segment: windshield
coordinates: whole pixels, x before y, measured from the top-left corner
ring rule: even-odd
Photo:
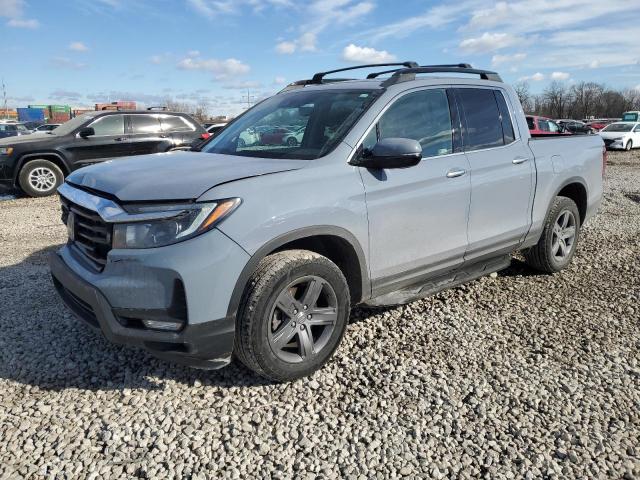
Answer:
[[[632,124],[615,123],[609,125],[602,130],[602,131],[611,132],[630,132],[634,125]]]
[[[53,130],[47,132],[53,135],[64,135],[68,134],[72,132],[82,125],[88,120],[94,117],[98,112],[94,113],[86,113],[76,117],[62,124]]]
[[[381,91],[367,90],[324,90],[306,91],[302,90],[273,96],[249,110],[202,147],[203,152],[252,157],[261,157],[291,159],[315,159],[327,154],[337,145],[362,114],[371,104]]]

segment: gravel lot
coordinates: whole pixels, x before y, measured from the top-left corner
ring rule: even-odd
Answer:
[[[54,292],[46,264],[47,254],[66,239],[55,199],[15,199],[0,203],[0,478],[398,478],[640,478],[640,152],[611,154],[602,213],[585,228],[572,268],[556,276],[536,275],[516,259],[509,270],[401,308],[355,310],[342,347],[327,367],[312,378],[290,384],[269,384],[238,365],[214,372],[192,370],[158,361],[141,351],[111,345],[69,315]]]

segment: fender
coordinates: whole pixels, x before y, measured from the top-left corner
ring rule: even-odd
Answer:
[[[348,242],[354,250],[357,256],[359,265],[362,282],[361,288],[363,300],[369,298],[371,294],[371,287],[368,269],[364,252],[359,242],[352,233],[343,228],[329,225],[300,228],[281,235],[269,241],[260,247],[251,257],[243,269],[236,282],[227,311],[228,316],[235,316],[238,310],[240,304],[241,298],[248,280],[255,270],[260,261],[272,252],[284,245],[293,241],[308,238],[325,235],[338,237]],[[360,303],[360,299],[354,303]]]
[[[22,167],[28,160],[32,159],[39,158],[43,155],[53,156],[59,159],[63,166],[63,172],[66,177],[71,171],[64,157],[59,153],[55,151],[44,151],[36,153],[29,153],[24,155],[20,157],[14,169],[14,176],[13,181],[14,185],[17,185],[18,177],[20,171]]]

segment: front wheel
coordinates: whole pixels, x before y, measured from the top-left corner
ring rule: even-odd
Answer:
[[[329,360],[341,341],[347,325],[350,309],[350,298],[347,283],[340,269],[327,258],[316,253],[304,250],[291,250],[272,254],[262,260],[248,283],[241,302],[237,319],[234,351],[241,362],[260,375],[276,381],[289,381],[309,375],[320,368]]]
[[[58,166],[49,160],[39,159],[37,160],[32,160],[25,164],[19,173],[18,182],[21,188],[28,196],[35,197],[43,197],[53,195],[56,190],[64,181],[64,174]]]
[[[554,201],[547,215],[542,235],[537,244],[525,253],[525,260],[529,265],[538,270],[549,273],[555,273],[567,267],[573,258],[578,243],[580,227],[580,217],[577,205],[570,198],[558,196]]]
[[[631,140],[630,140],[626,143],[625,148],[626,149],[624,150],[629,151],[633,148],[633,144]]]

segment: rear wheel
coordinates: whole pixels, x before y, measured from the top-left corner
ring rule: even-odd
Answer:
[[[347,283],[340,269],[327,258],[313,252],[302,250],[292,250],[275,253],[263,259],[248,283],[238,313],[234,352],[242,363],[262,376],[279,381],[288,381],[309,375],[323,366],[330,358],[342,339],[347,323],[350,310],[350,299]]]
[[[578,209],[574,201],[566,197],[556,197],[546,219],[542,235],[538,243],[524,254],[526,262],[535,269],[549,273],[557,272],[567,267],[573,257],[578,243],[580,226],[580,217]]]
[[[23,166],[19,174],[18,182],[22,190],[28,195],[32,197],[44,197],[54,194],[56,190],[64,181],[64,174],[58,166],[49,160],[39,159],[30,161]]]

